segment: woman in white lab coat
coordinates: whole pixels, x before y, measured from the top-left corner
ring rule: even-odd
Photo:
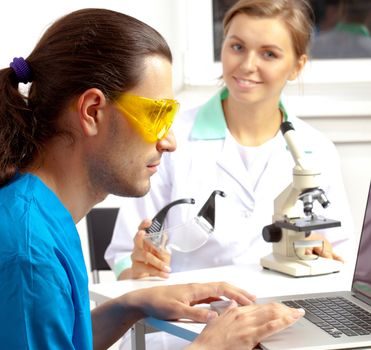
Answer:
[[[337,259],[347,251],[346,243],[352,233],[351,217],[343,184],[338,156],[334,145],[319,132],[293,115],[280,94],[287,81],[296,79],[307,60],[307,49],[310,38],[311,26],[304,1],[288,0],[273,1],[241,0],[226,15],[224,23],[225,38],[222,49],[223,79],[226,86],[202,106],[182,113],[177,117],[173,128],[178,144],[177,152],[165,154],[156,174],[152,178],[151,191],[142,199],[123,199],[112,241],[106,253],[106,258],[118,278],[136,278],[148,276],[166,277],[171,272],[250,262],[259,263],[260,258],[271,252],[271,245],[263,240],[262,228],[272,222],[274,199],[291,183],[294,162],[279,128],[282,122],[287,119],[293,124],[305,154],[313,160],[322,173],[321,185],[332,204],[325,210],[319,205],[314,207],[314,212],[342,222],[342,227],[328,229],[322,232],[329,256]],[[169,210],[164,226],[170,227],[184,223],[195,216],[214,189],[224,191],[227,197],[216,197],[216,221],[214,234],[202,247],[192,252],[185,253],[173,251],[168,265],[169,256],[148,253],[143,247],[144,230],[138,232],[138,225],[146,218],[151,218],[163,207],[173,201],[182,198],[194,198],[196,203],[178,205]],[[149,226],[146,221],[141,227]]]

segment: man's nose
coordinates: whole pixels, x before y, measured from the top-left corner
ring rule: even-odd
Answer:
[[[177,146],[175,136],[172,130],[170,130],[165,138],[162,139],[157,142],[157,150],[160,152],[171,152],[175,151]]]

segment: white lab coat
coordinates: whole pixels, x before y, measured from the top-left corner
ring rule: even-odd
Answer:
[[[171,268],[173,272],[178,271],[249,262],[258,262],[261,257],[272,252],[271,244],[264,241],[262,237],[262,228],[272,222],[274,200],[292,181],[293,160],[280,131],[275,138],[273,150],[262,172],[254,189],[250,181],[248,172],[241,159],[234,140],[229,135],[225,139],[205,140],[190,140],[189,136],[196,116],[197,108],[180,114],[176,119],[173,128],[179,146],[175,152],[164,154],[159,170],[152,178],[152,189],[145,197],[137,199],[127,198],[123,199],[112,241],[106,252],[105,256],[112,269],[115,262],[130,254],[133,247],[133,238],[141,221],[145,218],[152,218],[162,207],[174,200],[193,197],[197,203],[193,205],[183,204],[174,207],[169,211],[165,225],[169,227],[183,223],[195,216],[213,190],[223,190],[226,194],[226,198],[216,197],[216,229],[211,239],[198,250],[188,253],[172,252]],[[329,218],[340,220],[343,225],[339,228],[331,228],[323,232],[339,253],[345,255],[349,248],[344,244],[353,234],[352,220],[343,184],[338,155],[334,145],[319,132],[289,113],[288,119],[292,122],[305,151],[313,156],[317,165],[322,171],[321,182],[331,204],[325,211],[319,204],[314,211]]]

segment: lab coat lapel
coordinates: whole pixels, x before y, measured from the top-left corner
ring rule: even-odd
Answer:
[[[247,171],[234,141],[231,135],[227,135],[225,139],[224,145],[221,153],[216,163],[235,180],[239,183],[244,190],[244,193],[240,193],[241,199],[245,202],[249,202],[254,201],[254,191],[251,184]],[[248,197],[244,201],[244,196]]]
[[[267,195],[267,193],[274,198],[278,196],[284,188],[285,188],[292,182],[292,174],[294,163],[290,153],[287,148],[285,140],[281,133],[276,138],[274,148],[266,167],[257,185],[255,192],[256,200],[259,201],[259,198]]]

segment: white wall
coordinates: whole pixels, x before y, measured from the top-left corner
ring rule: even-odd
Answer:
[[[70,11],[85,7],[103,7],[123,12],[135,16],[156,28],[168,41],[174,55],[174,89],[184,109],[203,102],[216,91],[216,86],[191,86],[183,87],[183,82],[198,81],[197,77],[189,77],[191,71],[199,72],[196,66],[206,70],[211,55],[203,52],[212,39],[205,37],[205,32],[199,32],[204,27],[209,34],[210,10],[211,0],[187,0],[65,0],[61,1],[29,0],[8,1],[4,0],[0,4],[0,67],[7,67],[14,57],[27,57],[44,30],[56,19]],[[304,85],[304,89],[288,88],[288,94],[290,101],[297,114],[328,135],[335,143],[341,157],[344,178],[356,226],[356,232],[360,233],[367,190],[371,175],[371,104],[369,96],[371,85],[366,73],[371,73],[369,61],[350,62],[351,63],[351,69],[347,68],[335,67],[338,74],[338,81],[343,82],[343,77],[362,76],[355,84],[310,85]],[[78,225],[86,258],[87,256],[86,227],[83,219]],[[120,197],[110,196],[99,206],[120,206]],[[328,71],[332,64],[327,62],[325,69]],[[217,69],[213,72],[213,76],[219,76]],[[201,22],[194,26],[195,19]],[[88,268],[90,262],[86,259]]]
[[[0,67],[7,67],[14,57],[22,57],[26,58],[33,48],[43,32],[52,22],[65,14],[74,10],[90,7],[106,8],[122,12],[135,17],[147,23],[152,26],[162,34],[168,42],[174,54],[174,88],[179,89],[183,81],[183,50],[180,46],[184,44],[183,17],[184,0],[88,0],[90,1],[78,0],[46,1],[42,0],[21,0],[15,1],[3,0],[0,4]]]

